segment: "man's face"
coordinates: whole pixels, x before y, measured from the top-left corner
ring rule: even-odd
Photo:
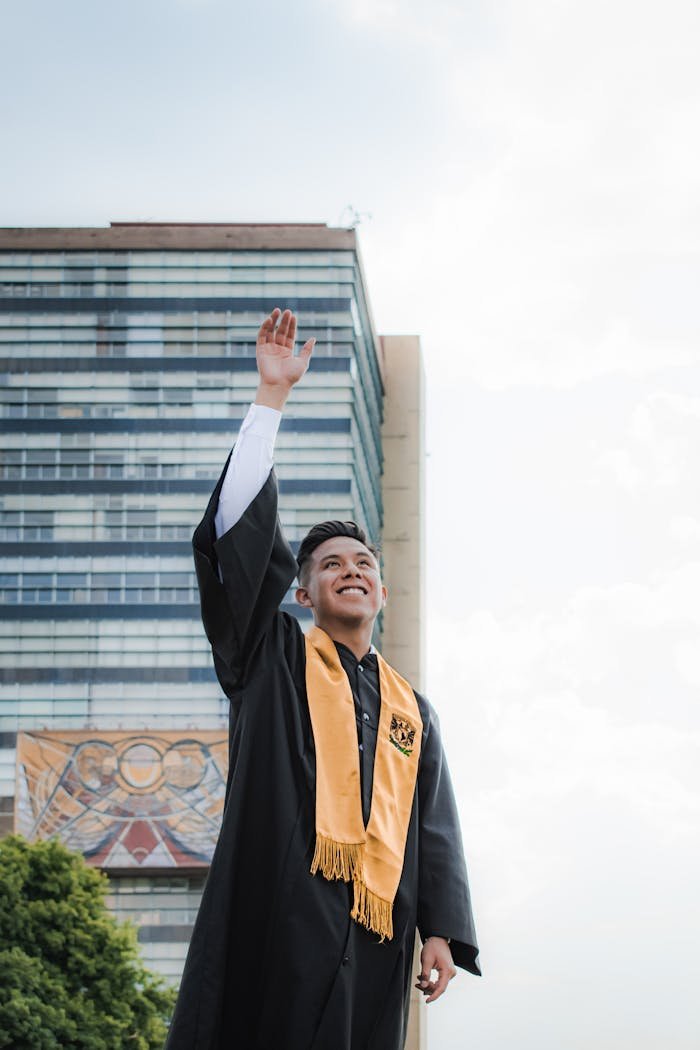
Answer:
[[[296,590],[296,598],[301,605],[313,609],[315,622],[321,626],[335,623],[352,627],[374,622],[387,597],[387,591],[383,585],[377,560],[364,544],[350,537],[341,536],[328,539],[316,547],[306,565],[302,585]]]

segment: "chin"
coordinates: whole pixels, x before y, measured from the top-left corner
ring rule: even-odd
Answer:
[[[369,622],[373,623],[377,616],[377,612],[365,608],[349,609],[348,608],[337,610],[334,614],[334,618],[339,621],[351,626],[360,626]]]

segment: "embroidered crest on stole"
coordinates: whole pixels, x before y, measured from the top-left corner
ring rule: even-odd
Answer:
[[[408,721],[392,712],[389,737],[392,744],[401,752],[407,756],[411,755],[414,747],[414,743],[416,728]]]

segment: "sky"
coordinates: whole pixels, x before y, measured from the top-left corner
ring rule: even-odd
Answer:
[[[340,221],[349,205],[362,215],[360,243],[377,330],[421,335],[427,382],[428,692],[440,715],[462,820],[485,976],[458,975],[444,998],[427,1008],[430,1050],[696,1050],[700,1044],[700,908],[700,633],[700,261],[700,8],[695,2],[434,0],[304,0],[250,4],[207,0],[124,0],[118,5],[28,0],[2,9],[3,162],[0,166],[0,225],[105,225],[112,221]]]

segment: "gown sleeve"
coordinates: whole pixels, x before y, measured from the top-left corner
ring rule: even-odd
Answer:
[[[438,718],[433,708],[427,704],[429,712],[428,728],[422,747],[418,781],[419,803],[419,857],[418,928],[423,941],[431,934],[449,938],[453,959],[456,965],[477,975],[481,974],[478,958],[478,950],[457,808],[449,772],[441,740]]]
[[[256,653],[297,571],[296,560],[282,532],[277,512],[277,483],[274,470],[270,472],[262,488],[236,523],[217,539],[215,521],[220,491],[228,468],[229,456],[200,523],[195,529],[192,540],[203,625],[212,649],[215,665],[222,687],[229,694],[243,683]]]

